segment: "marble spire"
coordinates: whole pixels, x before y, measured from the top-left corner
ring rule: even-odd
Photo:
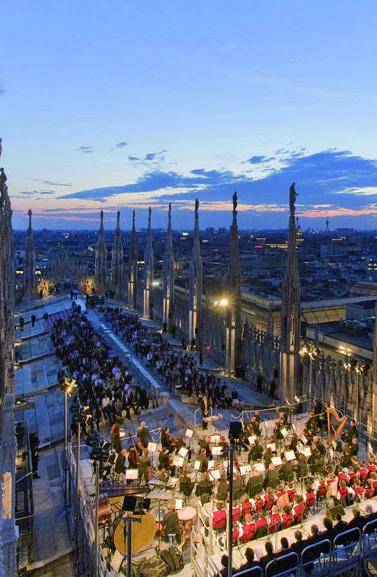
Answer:
[[[164,259],[163,266],[163,281],[162,285],[163,301],[163,325],[169,333],[171,332],[174,322],[174,293],[175,271],[175,264],[173,248],[172,219],[171,221],[171,203],[169,203],[167,233],[166,238]]]
[[[144,272],[143,295],[143,315],[145,319],[153,319],[153,291],[154,269],[154,263],[153,242],[151,222],[151,215],[152,211],[150,206],[148,212],[148,226],[146,244],[144,254]]]
[[[226,309],[225,368],[228,373],[235,376],[240,367],[241,346],[240,339],[240,321],[241,299],[241,291],[240,286],[241,282],[239,252],[239,235],[238,231],[237,200],[237,193],[233,193],[233,218],[230,230],[230,255],[228,279],[229,281],[229,293],[227,309]]]
[[[136,310],[137,308],[137,293],[138,271],[138,259],[137,240],[135,218],[135,210],[133,210],[132,223],[131,240],[130,244],[129,263],[128,295],[128,305],[132,308]]]
[[[29,221],[26,239],[25,252],[24,282],[24,294],[26,298],[33,298],[35,291],[35,254],[33,238],[32,221],[32,210],[29,209],[28,213]]]
[[[124,284],[124,276],[123,247],[122,236],[120,226],[120,210],[117,213],[117,223],[114,235],[114,238],[112,250],[111,269],[111,284],[115,299],[119,299],[123,297]]]
[[[18,536],[15,523],[15,480],[16,446],[14,409],[15,403],[13,361],[14,355],[14,295],[15,281],[14,258],[14,247],[12,225],[12,213],[7,184],[7,178],[3,168],[0,168],[0,328],[0,470],[0,576],[16,575],[16,544]],[[0,138],[0,157],[2,151]]]
[[[295,396],[300,395],[299,378],[299,359],[300,329],[301,325],[300,318],[300,284],[297,251],[296,229],[295,222],[295,204],[297,195],[295,190],[295,186],[293,183],[290,188],[290,197],[289,208],[290,210],[288,244],[286,268],[283,284],[281,311],[280,359],[280,395],[282,400],[293,401]]]
[[[196,350],[201,350],[202,344],[202,328],[201,324],[202,308],[202,284],[203,280],[202,261],[200,247],[199,214],[199,201],[195,200],[195,220],[193,236],[193,247],[192,258],[190,263],[189,282],[189,342],[191,346],[195,345]]]
[[[100,215],[100,227],[98,233],[96,245],[95,250],[95,281],[96,289],[98,293],[105,293],[106,289],[107,271],[107,252],[103,219],[104,217],[103,210],[101,210]]]
[[[368,431],[372,432],[377,430],[377,300],[375,306],[375,318],[373,340],[373,355],[372,378],[371,405],[370,419],[368,417]]]

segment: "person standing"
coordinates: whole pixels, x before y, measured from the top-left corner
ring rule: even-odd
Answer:
[[[149,480],[149,475],[150,461],[148,451],[148,449],[144,448],[142,454],[139,459],[138,469],[138,473],[139,479],[140,481],[144,480],[146,485],[148,484]]]
[[[146,426],[145,421],[142,421],[140,426],[137,431],[137,436],[139,443],[143,446],[141,447],[145,448],[148,446],[149,438],[149,431],[147,427]]]
[[[30,443],[31,459],[33,478],[38,479],[40,478],[38,471],[39,465],[39,438],[37,433],[34,433],[30,435]]]

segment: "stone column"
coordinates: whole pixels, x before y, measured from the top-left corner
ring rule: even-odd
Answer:
[[[288,245],[288,250],[285,277],[284,276],[281,312],[280,366],[280,395],[282,400],[293,401],[295,396],[300,394],[299,381],[299,354],[300,332],[300,284],[297,253],[297,248],[295,218],[295,209],[296,193],[294,183],[290,188],[290,211]]]
[[[25,251],[24,281],[24,294],[27,299],[32,299],[35,295],[35,255],[33,238],[32,223],[32,211],[29,209],[28,213],[29,221],[26,240]]]
[[[201,322],[202,294],[202,262],[200,246],[199,216],[198,212],[199,208],[199,201],[195,200],[195,220],[193,238],[193,248],[192,259],[190,263],[189,284],[189,331],[188,335],[189,339],[189,343],[191,346],[195,343],[196,350],[201,350],[202,345]]]
[[[164,259],[163,266],[162,292],[163,302],[163,324],[166,328],[168,332],[171,332],[174,322],[174,293],[175,271],[175,264],[173,248],[171,213],[171,204],[169,203],[168,219],[167,234],[166,238]]]
[[[147,238],[144,256],[144,272],[143,295],[143,315],[145,319],[153,319],[153,291],[154,269],[154,262],[153,243],[151,223],[151,209],[149,206],[148,215],[148,225]]]
[[[237,216],[237,193],[233,194],[233,218],[230,230],[230,245],[229,278],[229,304],[226,313],[226,336],[225,341],[226,345],[225,358],[225,369],[231,375],[239,375],[241,357],[240,326],[241,294],[240,288],[241,278],[239,255],[239,238]]]
[[[106,244],[104,227],[103,222],[103,212],[101,209],[100,216],[100,227],[98,232],[97,241],[95,249],[95,283],[97,292],[101,293],[105,293],[106,289],[107,279],[107,261]]]
[[[138,271],[138,259],[137,240],[135,218],[135,210],[133,210],[132,225],[130,248],[129,259],[129,268],[128,291],[128,306],[136,310],[137,308],[137,293]]]
[[[124,296],[124,271],[123,248],[122,236],[120,226],[120,213],[118,210],[117,215],[117,223],[114,236],[114,240],[112,249],[111,272],[111,283],[112,289],[114,293],[115,298],[120,299]]]

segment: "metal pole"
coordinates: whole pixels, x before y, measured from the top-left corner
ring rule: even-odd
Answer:
[[[98,533],[99,506],[99,461],[95,461],[95,474],[96,472],[95,481],[95,517],[94,530],[95,534],[94,545],[94,570],[93,577],[98,577],[99,554]]]
[[[78,568],[80,566],[80,558],[79,535],[80,509],[79,477],[80,458],[81,428],[81,424],[78,420],[77,435],[77,442],[76,465],[76,498],[75,521],[75,538],[76,554],[77,558],[76,560]]]
[[[67,392],[64,392],[64,501],[66,508],[68,503],[68,481],[67,483],[68,477],[68,397]]]
[[[127,537],[127,577],[132,577],[132,521],[130,517],[126,517]]]
[[[77,435],[77,443],[76,464],[76,492],[78,499],[79,497],[79,486],[80,470],[81,444],[81,424],[79,420],[78,422]]]
[[[227,576],[232,577],[232,550],[233,546],[232,542],[233,528],[233,468],[234,446],[232,440],[230,440],[229,453],[229,511],[228,513],[229,519],[228,523],[229,527],[228,546],[228,571]]]
[[[310,370],[309,377],[309,412],[311,411],[312,405],[312,363],[312,358],[310,354],[309,356],[309,372]]]

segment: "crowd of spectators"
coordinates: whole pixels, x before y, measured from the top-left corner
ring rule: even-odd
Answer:
[[[236,390],[231,391],[223,380],[214,375],[202,370],[198,365],[195,356],[188,352],[169,343],[160,332],[153,331],[142,325],[138,317],[126,313],[121,308],[108,306],[103,309],[107,321],[111,323],[114,330],[124,341],[130,345],[136,354],[141,356],[147,363],[163,380],[170,388],[201,401],[205,396],[208,404],[207,408],[213,407],[230,408],[238,404],[238,394]]]

